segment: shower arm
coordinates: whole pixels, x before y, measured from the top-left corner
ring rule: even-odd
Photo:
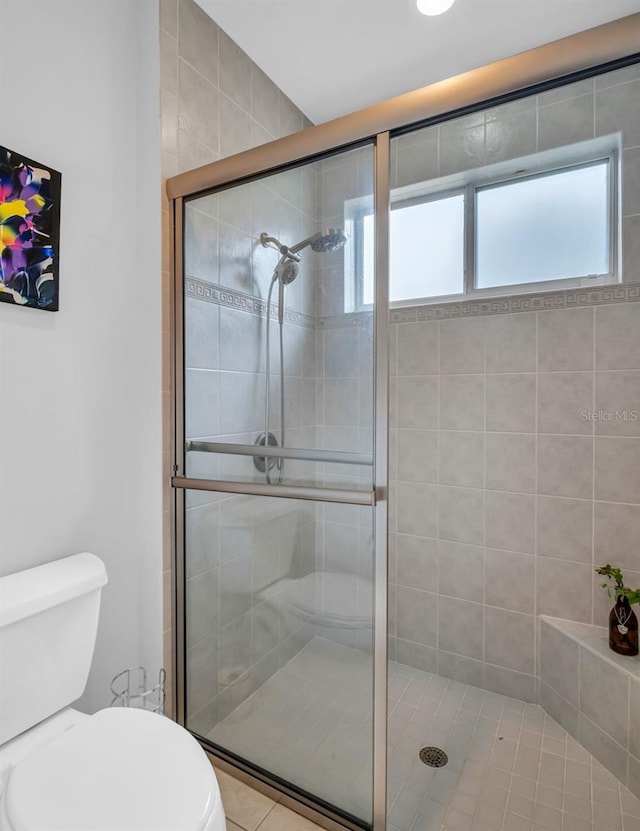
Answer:
[[[299,244],[293,248],[291,248],[281,243],[278,239],[263,232],[260,235],[260,241],[263,247],[273,247],[281,254],[282,260],[287,258],[299,263],[301,259],[296,252],[305,245]],[[306,240],[304,244],[308,244]]]
[[[316,233],[307,238],[288,249],[289,253],[297,257],[297,253],[317,240],[321,238],[322,234],[321,232],[316,232]]]

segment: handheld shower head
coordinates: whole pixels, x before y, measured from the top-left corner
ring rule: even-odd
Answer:
[[[298,275],[299,270],[298,263],[284,255],[279,261],[274,272],[274,278],[280,281],[284,285],[288,285],[294,281]]]

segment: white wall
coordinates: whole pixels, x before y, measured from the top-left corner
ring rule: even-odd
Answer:
[[[93,670],[82,704],[89,710],[108,703],[108,681],[119,669],[141,662],[157,670],[161,660],[161,524],[161,370],[159,77],[157,0],[21,0],[0,0],[5,94],[0,112],[0,143],[63,172],[59,312],[52,313],[0,304],[0,575],[83,550],[90,550],[104,559],[111,580],[105,591]]]

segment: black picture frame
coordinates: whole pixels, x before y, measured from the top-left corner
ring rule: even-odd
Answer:
[[[46,165],[35,161],[0,144],[0,302],[16,306],[52,311],[59,311],[59,277],[61,173]]]

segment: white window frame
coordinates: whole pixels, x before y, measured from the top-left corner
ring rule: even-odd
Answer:
[[[621,191],[620,184],[621,135],[614,134],[478,169],[428,182],[393,189],[391,193],[391,210],[464,194],[464,220],[463,291],[454,294],[409,298],[390,302],[391,307],[398,308],[522,294],[616,284],[621,282],[620,256],[621,242]],[[561,173],[602,163],[608,162],[608,187],[609,273],[596,274],[483,288],[476,288],[477,212],[477,193],[482,189]],[[371,304],[363,304],[363,230],[364,216],[372,214],[370,201],[354,200],[347,204],[345,222],[353,242],[347,249],[350,267],[346,267],[345,311],[371,310]]]

